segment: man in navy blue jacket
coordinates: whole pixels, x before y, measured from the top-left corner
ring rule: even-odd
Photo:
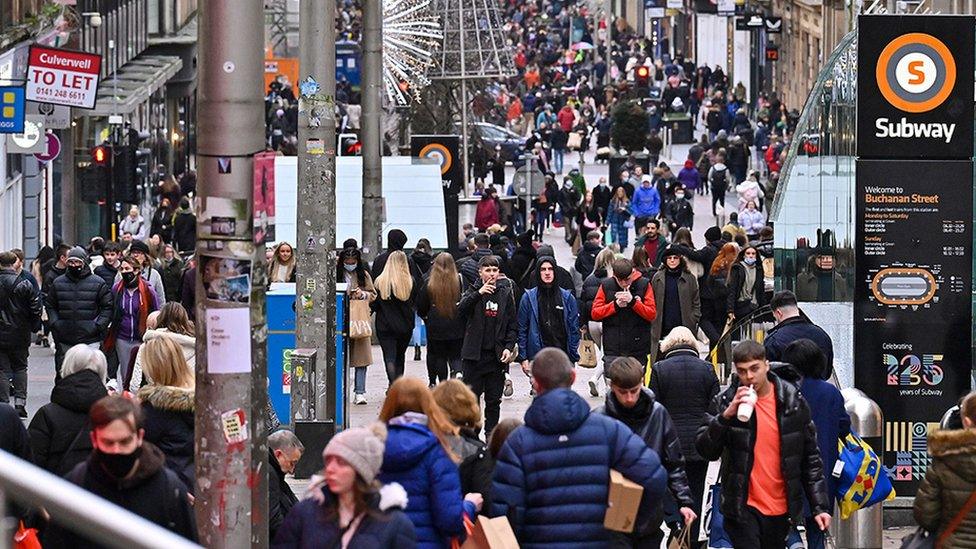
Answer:
[[[624,424],[606,416],[592,413],[586,401],[571,389],[576,376],[573,367],[564,351],[548,347],[537,354],[532,369],[532,385],[538,396],[525,414],[525,425],[515,430],[502,447],[493,476],[493,500],[489,516],[507,516],[522,547],[528,549],[562,545],[582,549],[608,547],[612,534],[603,525],[607,506],[610,470],[614,469],[644,488],[637,524],[647,521],[660,507],[668,476],[656,454]]]
[[[826,361],[824,371],[817,373],[815,378],[829,380],[833,371],[833,350],[831,338],[824,330],[809,320],[799,309],[796,295],[787,289],[774,294],[770,301],[770,306],[777,323],[768,333],[764,341],[767,360],[772,361],[783,361],[783,353],[789,344],[800,339],[808,339],[815,342],[824,352]]]
[[[530,376],[530,362],[542,348],[552,347],[564,350],[573,364],[579,360],[578,351],[580,336],[578,306],[576,299],[570,291],[559,287],[556,283],[556,260],[551,257],[541,257],[538,262],[537,270],[539,279],[536,287],[528,290],[522,296],[518,311],[518,342],[520,354],[519,361],[525,374]]]

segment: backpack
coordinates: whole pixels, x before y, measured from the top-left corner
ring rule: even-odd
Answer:
[[[720,189],[724,189],[727,185],[727,169],[723,169],[721,170],[715,170],[712,176],[711,183],[713,188]]]

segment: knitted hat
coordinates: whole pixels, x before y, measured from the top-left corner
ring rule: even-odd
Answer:
[[[704,234],[705,238],[708,242],[713,242],[719,240],[722,236],[720,227],[714,226],[707,229]]]
[[[329,456],[337,456],[341,458],[354,468],[366,483],[372,483],[382,467],[387,433],[385,425],[379,422],[375,422],[368,427],[351,428],[342,431],[334,436],[330,441],[323,452],[323,461]]]
[[[83,248],[79,246],[75,246],[69,250],[67,255],[67,259],[75,258],[80,260],[86,263],[88,262],[88,256],[87,252]]]
[[[140,252],[144,254],[149,255],[150,251],[148,245],[144,241],[140,240],[133,240],[130,245],[129,252]]]

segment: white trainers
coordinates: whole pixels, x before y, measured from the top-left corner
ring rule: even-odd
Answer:
[[[367,401],[364,394],[358,393],[354,395],[354,405],[366,405]]]
[[[513,383],[509,374],[505,373],[505,382],[503,392],[503,398],[512,398],[514,391]]]

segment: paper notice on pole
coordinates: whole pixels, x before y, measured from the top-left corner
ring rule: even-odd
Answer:
[[[235,373],[246,373],[251,371],[251,351],[250,310],[246,308],[215,308],[206,310],[207,330],[207,365],[208,373],[214,374]]]

